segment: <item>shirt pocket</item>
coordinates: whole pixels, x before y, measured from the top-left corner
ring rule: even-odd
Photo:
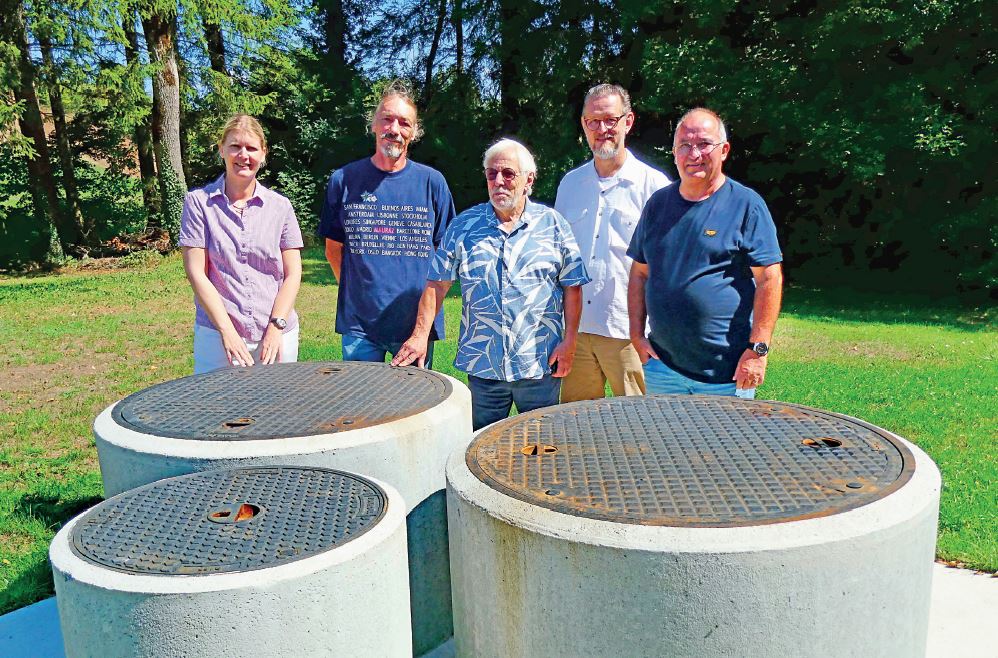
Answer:
[[[612,248],[616,250],[622,248],[625,252],[630,243],[637,226],[639,215],[628,212],[626,210],[614,209],[610,213],[608,224],[609,238],[609,242]]]

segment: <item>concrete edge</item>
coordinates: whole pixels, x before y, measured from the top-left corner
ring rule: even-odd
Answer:
[[[153,575],[131,574],[96,565],[76,555],[70,547],[70,533],[86,511],[75,517],[62,528],[50,544],[49,559],[53,570],[61,573],[68,579],[76,580],[101,589],[148,594],[184,594],[210,592],[244,588],[248,586],[263,587],[298,578],[357,558],[401,532],[404,536],[406,532],[406,505],[400,493],[392,486],[365,475],[362,476],[384,489],[387,499],[386,511],[380,522],[358,537],[342,545],[300,560],[271,567],[231,573],[199,575]]]
[[[911,479],[897,491],[881,499],[854,509],[824,517],[763,525],[728,528],[690,528],[629,524],[592,519],[561,513],[513,498],[483,483],[470,470],[465,462],[466,450],[455,450],[447,460],[447,490],[501,522],[533,532],[576,543],[659,552],[666,546],[671,553],[733,553],[778,550],[815,545],[827,546],[829,537],[844,540],[869,534],[871,528],[883,529],[905,523],[925,513],[938,514],[941,478],[938,468],[926,453],[907,440],[897,437],[912,453],[915,459],[915,468]]]
[[[108,406],[95,419],[92,429],[97,444],[103,442],[122,450],[161,457],[187,459],[241,459],[310,453],[347,449],[383,441],[387,431],[391,436],[405,435],[426,425],[424,418],[428,416],[438,417],[458,410],[466,404],[470,406],[470,390],[460,381],[443,373],[436,373],[451,382],[452,393],[440,403],[418,414],[389,422],[346,432],[246,441],[210,441],[161,437],[139,432],[117,424],[112,417],[112,410],[121,400]]]

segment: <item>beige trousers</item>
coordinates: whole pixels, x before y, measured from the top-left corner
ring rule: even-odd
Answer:
[[[609,381],[614,396],[635,395],[643,395],[645,391],[644,373],[639,357],[629,340],[612,338],[588,333],[579,333],[573,367],[568,376],[563,380],[561,398],[562,402],[604,398],[606,381]]]

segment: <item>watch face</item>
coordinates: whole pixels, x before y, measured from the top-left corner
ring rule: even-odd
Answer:
[[[752,347],[753,351],[760,356],[765,356],[768,354],[769,348],[767,344],[763,342],[758,342],[760,343],[755,343]]]
[[[287,321],[282,318],[274,318],[272,321],[275,326],[280,329],[283,330],[287,327]]]

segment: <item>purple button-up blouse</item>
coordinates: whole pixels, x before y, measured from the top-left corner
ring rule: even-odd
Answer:
[[[194,190],[186,194],[178,242],[180,246],[206,249],[207,276],[222,298],[225,307],[239,335],[248,342],[260,342],[268,325],[274,301],[285,277],[281,250],[303,247],[302,235],[290,200],[258,183],[241,216],[224,195],[224,176],[203,188]],[[196,302],[196,324],[210,328],[215,328],[204,309]],[[297,314],[292,310],[285,332],[294,329],[298,325]]]

